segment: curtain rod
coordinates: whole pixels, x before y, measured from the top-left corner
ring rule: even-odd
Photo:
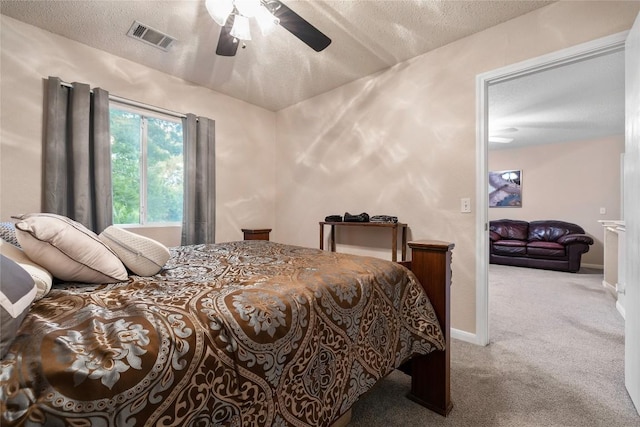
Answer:
[[[145,109],[151,111],[179,118],[186,118],[186,114],[177,112],[159,107],[154,106],[135,101],[122,97],[110,94],[109,95],[109,99],[116,102],[126,105]],[[61,80],[61,85],[67,87],[72,87],[72,83],[62,82]],[[89,91],[93,94],[93,89]]]

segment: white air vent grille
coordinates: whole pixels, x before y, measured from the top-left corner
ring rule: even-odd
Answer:
[[[127,34],[129,36],[156,47],[165,51],[168,51],[175,39],[172,37],[148,26],[137,21],[134,22]]]

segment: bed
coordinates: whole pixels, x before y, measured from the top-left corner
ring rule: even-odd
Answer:
[[[2,425],[82,426],[329,426],[345,415],[360,396],[372,388],[376,382],[398,367],[413,375],[409,398],[446,416],[451,407],[449,395],[449,311],[450,258],[453,245],[442,242],[412,242],[413,262],[398,263],[265,241],[244,241],[171,248],[171,257],[159,273],[148,277],[130,275],[126,281],[108,284],[57,283],[47,296],[34,303],[0,366],[0,404]]]

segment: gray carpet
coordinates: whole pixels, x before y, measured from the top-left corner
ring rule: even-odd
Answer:
[[[640,418],[624,388],[624,321],[616,310],[614,298],[603,287],[601,270],[584,269],[575,274],[495,265],[491,265],[489,278],[491,344],[483,347],[456,340],[452,341],[451,386],[454,408],[447,419],[429,411],[404,397],[410,386],[410,378],[397,370],[383,380],[354,406],[351,427],[404,426],[640,426]]]

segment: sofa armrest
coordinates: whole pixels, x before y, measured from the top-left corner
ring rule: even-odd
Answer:
[[[497,233],[493,231],[489,231],[489,237],[491,242],[497,241],[501,239],[501,236]]]
[[[577,243],[581,243],[589,245],[592,245],[594,242],[593,238],[585,234],[568,234],[561,237],[556,241],[559,243],[565,245]]]

